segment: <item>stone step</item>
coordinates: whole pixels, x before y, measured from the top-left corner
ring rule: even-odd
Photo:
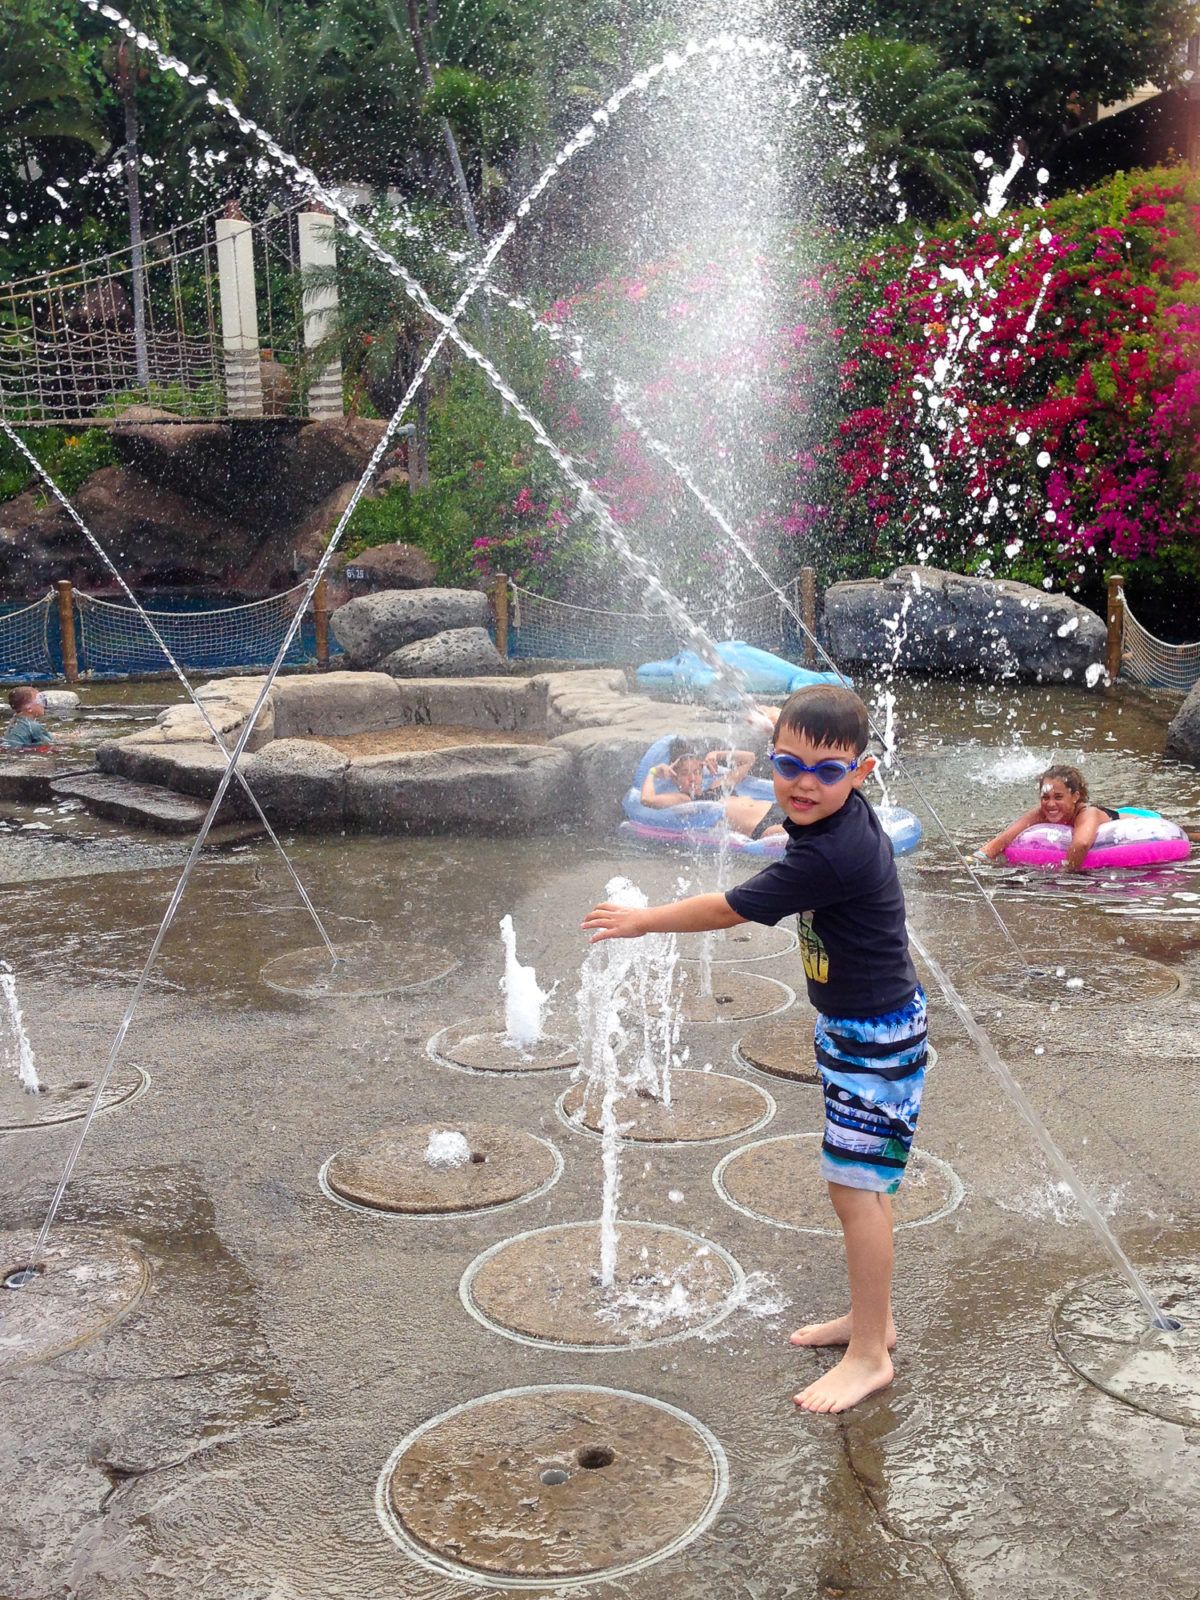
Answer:
[[[54,797],[80,800],[90,813],[100,817],[172,835],[191,835],[197,832],[207,812],[207,803],[159,785],[139,782],[97,772],[59,778],[50,786]],[[225,825],[209,834],[214,843],[230,843],[237,839],[254,837],[262,832],[261,824],[250,823]]]
[[[94,771],[94,762],[76,753],[70,756],[56,754],[17,754],[0,750],[0,801],[31,802],[50,800],[54,784],[59,780],[87,775]]]

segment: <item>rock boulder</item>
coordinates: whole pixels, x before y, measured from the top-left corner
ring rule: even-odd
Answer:
[[[835,660],[845,664],[896,660],[903,670],[933,676],[980,675],[1034,682],[1069,682],[1092,687],[1102,678],[1106,643],[1106,625],[1095,613],[1068,597],[1009,581],[966,577],[932,568],[900,567],[887,579],[845,582],[831,585],[824,600],[824,642]]]
[[[419,640],[390,653],[378,663],[379,670],[398,678],[413,677],[419,678],[436,677],[458,678],[496,675],[507,671],[507,664],[497,651],[484,627],[470,627],[443,631],[429,638]]]
[[[331,629],[353,667],[373,667],[386,656],[414,642],[448,630],[485,628],[488,618],[488,599],[482,592],[455,589],[431,588],[412,591],[389,590],[359,597],[341,605],[331,618]]]
[[[433,586],[436,578],[436,566],[422,549],[399,541],[370,548],[343,562],[344,575],[352,585],[368,586],[377,590],[408,590]]]
[[[544,746],[492,744],[358,759],[351,764],[346,777],[345,808],[346,824],[372,832],[441,832],[528,833],[570,814],[574,789],[572,756],[565,750]]]
[[[1166,749],[1167,753],[1200,767],[1200,682],[1191,690],[1179,711],[1168,727]]]

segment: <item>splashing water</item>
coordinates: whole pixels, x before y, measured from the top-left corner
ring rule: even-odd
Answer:
[[[457,1130],[435,1131],[430,1134],[424,1157],[425,1164],[431,1168],[441,1170],[463,1166],[471,1160],[471,1149],[466,1137]]]
[[[505,996],[505,1042],[526,1052],[542,1039],[544,1028],[543,1021],[545,1006],[551,994],[539,988],[534,967],[520,964],[517,957],[515,931],[511,915],[506,914],[499,924],[505,952],[505,970],[500,984]]]
[[[43,1087],[37,1074],[31,1044],[26,1031],[17,994],[15,975],[6,963],[0,963],[0,990],[8,1016],[11,1045],[6,1053],[14,1063],[13,1069],[22,1086],[27,1092],[35,1094],[41,1092]]]
[[[586,1075],[589,1096],[599,1095],[603,1181],[602,1186],[600,1283],[606,1289],[614,1286],[618,1239],[617,1216],[620,1182],[621,1125],[617,1120],[617,1105],[627,1094],[648,1088],[658,1099],[669,1093],[669,1064],[679,1024],[667,1022],[677,943],[673,935],[651,935],[638,939],[611,939],[592,945],[583,964],[577,1002],[581,1064]],[[617,876],[606,884],[605,899],[614,904],[640,909],[649,904],[646,897],[631,881]],[[630,1051],[640,1042],[640,1048],[630,1063]]]

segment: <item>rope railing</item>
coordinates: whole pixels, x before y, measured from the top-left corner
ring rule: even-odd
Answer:
[[[50,620],[55,598],[51,590],[42,598],[31,603],[0,611],[0,680],[8,681],[52,677],[56,671],[50,645]]]
[[[146,610],[161,636],[183,669],[206,670],[265,667],[273,660],[307,587],[301,583],[279,594],[234,606],[200,610]],[[167,667],[163,656],[135,609],[76,590],[74,597],[79,626],[81,672],[96,677],[156,672]],[[286,665],[303,665],[315,660],[313,646],[298,633],[286,657]]]
[[[1200,642],[1175,644],[1160,639],[1143,626],[1132,613],[1127,598],[1121,593],[1122,625],[1121,673],[1146,686],[1173,690],[1186,695],[1200,680]]]
[[[682,643],[668,615],[640,611],[597,608],[551,599],[512,582],[508,583],[507,641],[512,657],[579,661],[599,664],[630,665],[676,653]],[[794,578],[779,591],[773,590],[735,602],[700,619],[703,626],[717,638],[732,636],[773,652],[797,651],[800,635],[783,596],[795,603],[799,580]]]

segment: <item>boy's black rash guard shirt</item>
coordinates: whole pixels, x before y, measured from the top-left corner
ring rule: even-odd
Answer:
[[[904,903],[891,844],[872,807],[856,789],[838,811],[806,827],[784,821],[789,840],[784,856],[725,895],[732,911],[746,920],[773,925],[789,914],[796,914],[809,1001],[827,1015],[860,1018],[884,1015],[905,1006],[917,990],[916,974],[909,954]]]

